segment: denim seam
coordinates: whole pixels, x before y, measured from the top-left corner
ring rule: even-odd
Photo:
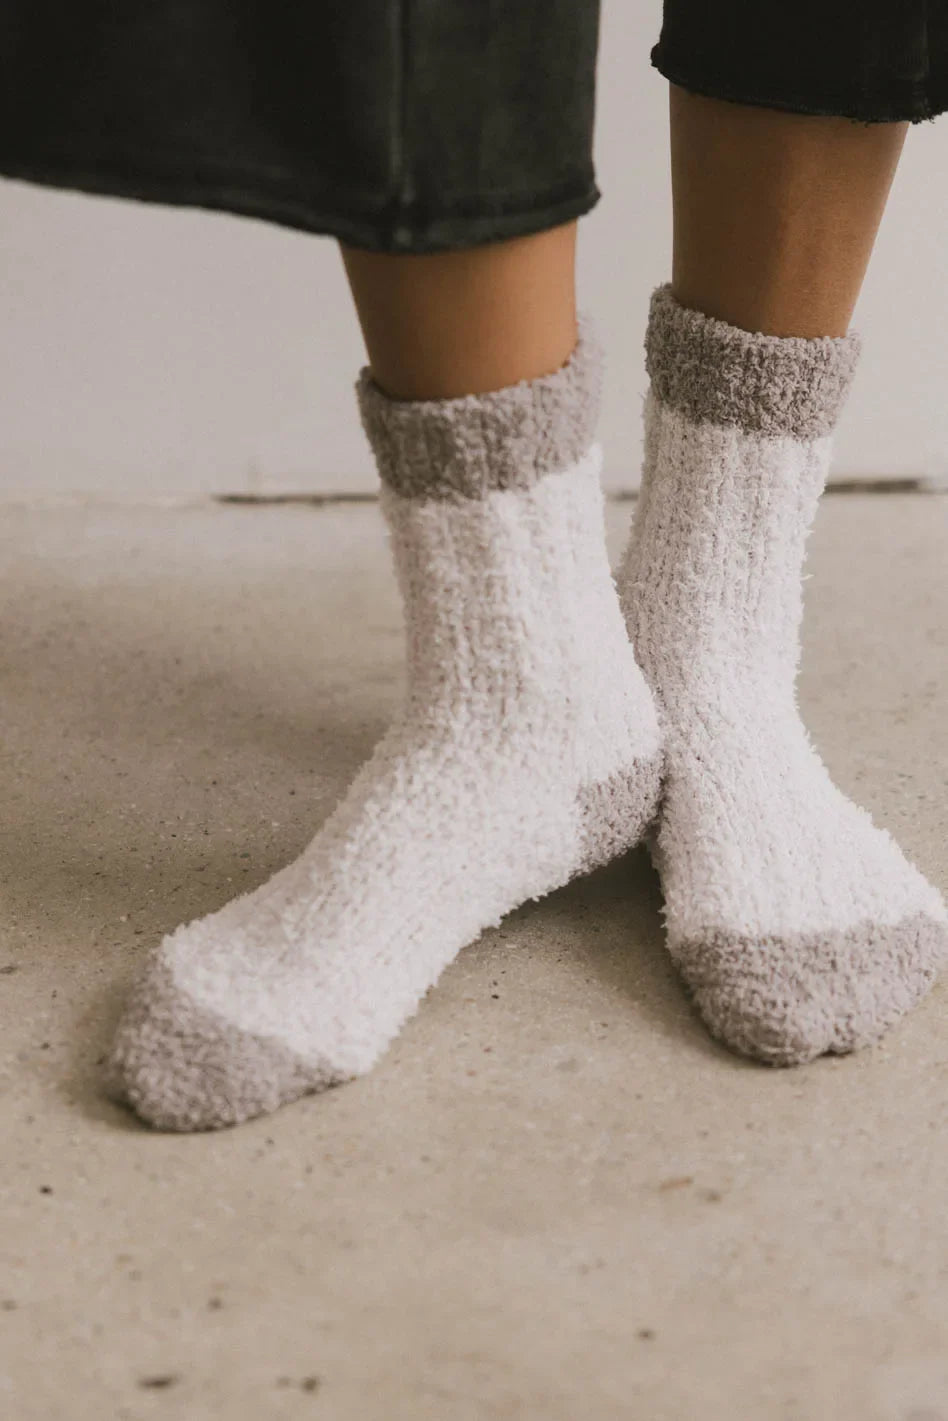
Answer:
[[[408,70],[410,62],[411,26],[410,0],[399,0],[392,8],[393,24],[395,28],[394,43],[395,53],[392,119],[391,123],[392,147],[390,156],[391,168],[391,185],[390,208],[396,218],[409,207],[414,197],[413,178],[410,161],[410,115],[409,108],[410,88]]]

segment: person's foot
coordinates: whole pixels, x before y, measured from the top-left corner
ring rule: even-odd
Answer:
[[[807,340],[754,335],[680,306],[665,286],[653,295],[647,339],[651,389],[647,400],[644,480],[636,519],[619,582],[636,654],[659,703],[667,756],[666,786],[652,847],[665,895],[668,948],[713,1035],[740,1052],[774,1064],[792,1064],[870,1044],[925,994],[948,957],[948,916],[939,894],[907,860],[890,836],[835,787],[801,723],[795,699],[804,545],[825,481],[832,429],[859,354],[856,336]]]
[[[405,709],[307,851],[263,886],[169,935],[156,949],[127,1006],[108,1062],[109,1087],[155,1126],[188,1131],[233,1124],[369,1070],[458,950],[524,900],[539,897],[634,845],[655,813],[661,761],[656,711],[629,644],[604,548],[599,445],[590,443],[599,400],[601,353],[587,318],[571,361],[554,375],[482,396],[427,402],[390,402],[363,371],[358,389],[362,416],[383,476],[382,498],[406,611],[409,685]]]

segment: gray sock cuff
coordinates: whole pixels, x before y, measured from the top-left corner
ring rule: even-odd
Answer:
[[[860,337],[854,331],[843,337],[781,337],[750,332],[681,305],[665,283],[652,293],[645,344],[647,371],[657,398],[696,423],[737,426],[745,432],[810,440],[831,433],[850,388],[861,349]]]
[[[493,489],[528,489],[547,473],[563,471],[585,456],[593,441],[600,411],[604,356],[596,325],[589,313],[577,312],[578,342],[566,364],[553,373],[482,394],[439,400],[403,401],[391,398],[374,382],[368,366],[362,368],[355,387],[362,424],[374,452],[381,479],[400,496],[419,499],[481,498]]]

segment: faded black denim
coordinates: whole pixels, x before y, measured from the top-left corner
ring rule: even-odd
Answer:
[[[948,0],[664,0],[662,31],[650,61],[667,79],[693,92],[728,100],[810,114],[837,115],[867,122],[929,119],[948,108]]]
[[[592,158],[599,15],[597,0],[263,0],[0,0],[0,174],[124,197],[231,210],[378,250],[420,252],[461,247],[549,228],[588,212],[599,199]]]
[[[227,210],[381,251],[417,253],[466,247],[549,228],[587,213],[600,199],[592,159],[600,5],[594,0],[0,0],[0,175],[122,197]],[[661,36],[650,57],[663,76],[693,91],[749,104],[872,121],[929,118],[948,107],[948,0],[665,0]]]

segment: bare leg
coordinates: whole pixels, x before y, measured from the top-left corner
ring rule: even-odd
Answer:
[[[674,233],[672,288],[682,304],[750,331],[783,336],[845,335],[863,280],[908,127],[908,123],[859,124],[846,118],[795,114],[702,97],[670,85],[670,108]]]
[[[577,221],[534,235],[472,248],[426,255],[380,253],[340,246],[375,381],[391,397],[410,400],[450,398],[487,392],[553,372],[563,366],[576,344],[575,261]]]

